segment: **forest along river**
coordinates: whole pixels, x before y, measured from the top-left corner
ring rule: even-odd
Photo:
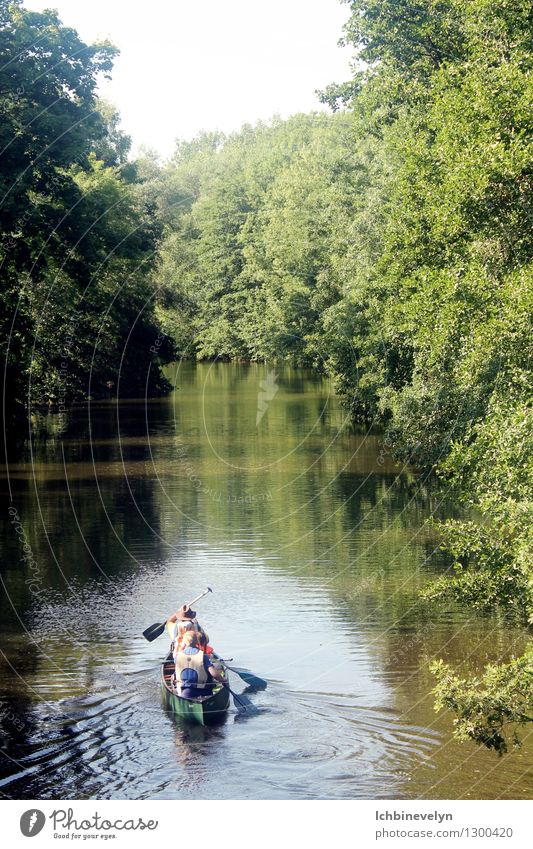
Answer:
[[[229,364],[182,364],[171,370],[176,390],[165,399],[91,403],[68,416],[50,415],[34,422],[32,442],[18,448],[2,471],[3,509],[1,727],[1,792],[5,798],[500,798],[530,798],[533,793],[533,746],[501,757],[451,739],[451,717],[434,714],[428,663],[438,656],[474,669],[523,649],[524,633],[450,606],[433,610],[417,599],[418,590],[445,567],[427,519],[445,515],[434,490],[419,486],[414,471],[395,464],[379,436],[353,432],[329,383],[310,371]],[[219,653],[269,679],[269,689],[251,697],[262,712],[244,720],[231,711],[225,723],[213,729],[180,726],[160,705],[158,662],[168,645],[165,636],[150,645],[141,636],[142,630],[209,585],[215,592],[198,603],[198,614]]]

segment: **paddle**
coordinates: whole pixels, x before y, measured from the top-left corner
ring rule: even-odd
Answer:
[[[226,668],[232,671],[236,674],[249,686],[259,689],[266,689],[268,685],[267,681],[248,670],[236,667],[230,666],[227,661],[220,658],[217,658],[225,664]]]
[[[240,714],[258,715],[259,711],[258,709],[245,695],[238,695],[229,687],[229,683],[224,685],[232,695],[235,707]]]
[[[162,623],[155,623],[143,631],[143,635],[147,641],[151,642],[161,635],[164,631],[166,626],[166,621]],[[192,600],[187,606],[190,607],[206,595],[212,592],[212,588],[207,587],[205,591]]]
[[[264,679],[247,670],[230,666],[226,667],[239,676],[247,685],[257,689],[266,689],[269,683]]]

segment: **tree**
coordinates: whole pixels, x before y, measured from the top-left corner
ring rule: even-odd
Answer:
[[[382,212],[373,228],[373,268],[362,267],[356,250],[345,284],[346,301],[331,312],[330,337],[350,334],[358,365],[349,369],[342,354],[332,362],[355,413],[380,419],[397,453],[441,474],[466,506],[478,510],[480,521],[447,522],[442,528],[443,545],[453,558],[456,573],[426,590],[426,598],[454,597],[484,612],[502,609],[527,625],[532,614],[531,461],[531,314],[533,306],[531,267],[531,6],[529,2],[408,2],[404,0],[356,0],[345,36],[368,66],[358,78],[359,93],[353,99],[356,133],[371,138],[390,174],[380,179]],[[530,659],[520,657],[512,667],[491,667],[480,680],[469,682],[439,666],[438,703],[452,708],[458,716],[457,732],[503,752],[507,719],[521,720],[513,705],[524,703]]]
[[[147,342],[157,336],[149,285],[141,282],[141,268],[155,248],[153,228],[139,198],[127,187],[135,175],[125,162],[130,141],[119,131],[117,111],[96,97],[97,77],[110,74],[117,50],[107,42],[87,46],[72,29],[63,26],[55,12],[35,13],[22,8],[21,2],[0,0],[0,80],[2,119],[0,127],[0,200],[3,224],[0,267],[5,376],[6,413],[36,403],[52,403],[58,398],[84,397],[89,390],[104,395],[117,380],[116,370],[126,337],[125,318],[135,319],[134,337],[147,336],[143,349],[146,368],[152,360]],[[140,385],[139,350],[133,359],[122,362],[124,384]],[[99,327],[109,349],[90,356]],[[109,306],[118,333],[109,335],[109,317],[100,320]],[[154,362],[152,385],[163,389],[165,384]],[[125,285],[129,295],[114,297],[118,287]]]

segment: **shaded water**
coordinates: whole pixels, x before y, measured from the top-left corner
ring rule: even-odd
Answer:
[[[434,714],[428,662],[439,656],[473,669],[522,649],[525,635],[498,621],[474,616],[451,606],[432,610],[418,600],[418,590],[445,567],[427,518],[445,514],[430,486],[418,486],[413,471],[395,464],[378,437],[352,432],[328,382],[309,371],[238,365],[185,363],[175,369],[176,391],[167,399],[91,404],[67,419],[58,415],[34,423],[32,440],[2,468],[2,625],[0,793],[9,798],[530,798],[533,794],[533,746],[501,758],[451,739],[451,717]],[[158,663],[166,648],[165,637],[148,645],[141,631],[208,586],[215,592],[198,604],[198,614],[218,652],[270,679],[267,691],[250,696],[262,712],[244,720],[232,711],[224,723],[211,729],[180,726],[160,705]]]

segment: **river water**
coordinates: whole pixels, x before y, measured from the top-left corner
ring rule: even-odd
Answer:
[[[396,464],[379,436],[354,431],[327,381],[311,371],[250,365],[181,363],[171,370],[175,391],[165,399],[90,403],[65,416],[51,415],[33,421],[31,438],[2,466],[2,623],[0,792],[4,798],[231,799],[260,798],[530,798],[533,794],[533,748],[527,739],[522,749],[502,757],[452,739],[452,717],[434,712],[429,662],[439,656],[470,671],[523,650],[525,634],[494,618],[482,618],[450,605],[431,608],[418,599],[419,590],[447,567],[428,519],[449,515],[430,484],[422,484],[413,470]],[[198,616],[219,653],[269,679],[268,690],[251,695],[260,713],[244,719],[232,709],[224,723],[214,728],[183,727],[160,706],[158,662],[167,648],[165,637],[148,644],[140,633],[208,586],[214,591],[197,604]],[[232,686],[241,693],[244,684],[232,675]]]

